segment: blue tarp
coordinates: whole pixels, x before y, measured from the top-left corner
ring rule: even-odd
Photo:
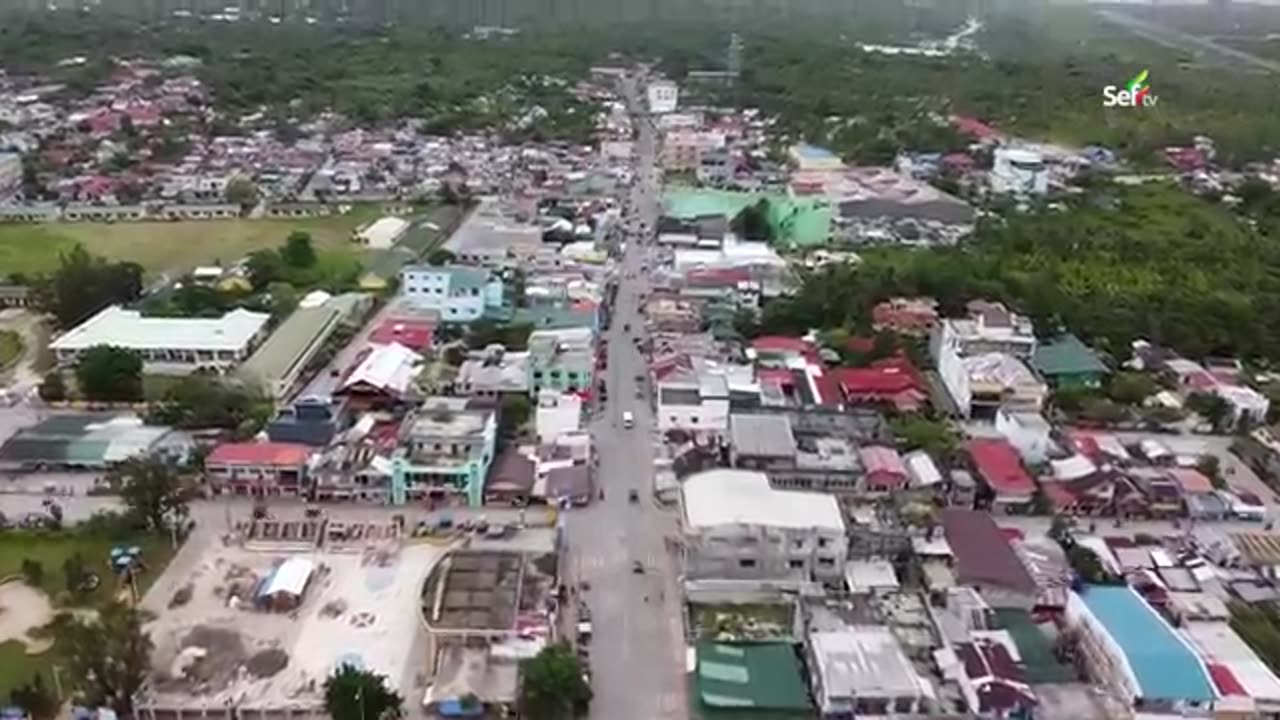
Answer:
[[[474,707],[470,708],[464,707],[459,699],[451,699],[440,702],[437,707],[437,713],[443,717],[473,717],[482,715],[484,712],[483,704],[477,703]]]

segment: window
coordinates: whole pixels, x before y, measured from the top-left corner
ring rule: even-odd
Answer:
[[[743,558],[739,560],[739,568],[754,568],[756,565],[756,560],[753,558]]]
[[[829,542],[830,541],[826,538],[819,537],[817,541],[818,548],[826,548]]]
[[[804,561],[800,559],[793,559],[788,561],[788,567],[792,569],[802,569],[804,566]]]
[[[699,420],[698,416],[691,416],[690,421],[691,419],[691,424],[698,424]]]
[[[827,557],[818,557],[818,565],[825,567],[830,567],[834,566],[834,559]]]

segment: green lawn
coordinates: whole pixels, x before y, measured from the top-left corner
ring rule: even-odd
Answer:
[[[16,331],[8,330],[0,330],[0,371],[6,370],[22,356],[23,350],[23,345],[21,337]]]
[[[360,206],[346,215],[304,219],[285,219],[118,223],[57,223],[38,225],[0,225],[0,267],[7,272],[37,273],[57,268],[60,254],[81,242],[91,253],[113,259],[126,259],[140,262],[150,273],[188,270],[197,265],[218,261],[229,263],[252,251],[280,246],[291,231],[302,230],[310,233],[318,249],[330,249],[347,246],[353,231],[360,225],[378,216],[380,211],[375,206]]]
[[[43,589],[50,595],[55,606],[90,606],[123,589],[111,574],[108,560],[110,549],[117,544],[141,546],[146,570],[138,576],[138,590],[143,593],[164,569],[173,554],[168,538],[150,535],[129,537],[114,540],[105,536],[92,536],[81,533],[41,533],[11,532],[0,535],[0,578],[19,574],[23,560],[29,558],[40,562],[44,569]],[[49,674],[52,663],[52,651],[30,657],[21,643],[13,641],[0,644],[0,702],[7,701],[10,691],[16,686],[27,682],[35,672],[45,673],[46,686],[53,688],[52,678]],[[96,591],[74,598],[66,592],[63,568],[64,562],[77,552],[81,555],[87,568],[103,580]]]

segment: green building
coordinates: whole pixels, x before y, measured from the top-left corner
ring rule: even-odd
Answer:
[[[1100,387],[1110,371],[1089,347],[1073,334],[1067,333],[1039,344],[1033,354],[1031,361],[1032,366],[1054,387],[1076,387],[1095,388]]]
[[[692,684],[691,704],[694,715],[705,720],[785,720],[816,718],[817,713],[802,675],[799,658],[793,645],[781,642],[753,642],[733,643],[702,641],[697,645],[697,661]]]

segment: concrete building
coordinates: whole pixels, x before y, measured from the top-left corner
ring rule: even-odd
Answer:
[[[699,182],[707,185],[720,186],[731,183],[735,178],[736,165],[733,154],[728,148],[716,148],[702,152],[698,158],[698,165],[696,171],[696,176]]]
[[[409,221],[393,216],[387,216],[357,230],[352,237],[354,241],[369,248],[378,249],[387,249],[392,247],[406,234],[410,227]]]
[[[659,115],[674,112],[678,107],[679,89],[677,83],[667,80],[654,80],[649,83],[646,90],[649,110],[650,114]]]
[[[406,419],[401,428],[401,448],[392,459],[391,498],[393,504],[403,504],[416,499],[453,493],[462,494],[471,507],[482,504],[485,478],[494,459],[497,434],[497,417],[493,410],[467,407],[467,398],[436,397],[427,399],[420,410]]]
[[[842,631],[812,631],[808,637],[808,648],[811,659],[813,694],[824,718],[861,717],[897,714],[926,714],[935,710],[936,693],[929,681],[921,676],[888,626],[850,626]]]
[[[209,453],[204,462],[206,480],[214,493],[257,496],[297,496],[307,494],[307,465],[312,449],[302,444],[266,442],[221,443]]]
[[[50,343],[60,366],[74,366],[83,352],[93,347],[107,345],[129,349],[141,356],[145,372],[161,374],[185,374],[200,370],[225,373],[246,359],[264,334],[269,315],[241,309],[231,311],[218,318],[176,318],[144,317],[140,312],[111,305]]]
[[[1013,312],[1001,303],[982,300],[975,300],[967,304],[968,317],[964,318],[947,318],[940,323],[940,329],[944,336],[951,335],[961,355],[969,356],[996,352],[1008,354],[1023,360],[1031,358],[1038,345],[1030,318]]]
[[[687,574],[691,579],[722,579],[805,582],[814,580],[841,583],[848,554],[848,544],[843,517],[835,497],[827,494],[773,489],[764,473],[731,469],[715,469],[687,477],[681,489]]]
[[[993,193],[1020,196],[1042,196],[1047,193],[1049,173],[1045,160],[1040,153],[1027,149],[1006,147],[995,149],[993,156],[993,165],[990,176],[991,189]]]
[[[729,424],[730,400],[729,384],[725,376],[704,373],[692,381],[680,380],[659,383],[657,390],[657,404],[656,417],[659,431],[665,432],[678,430],[697,437],[717,437],[726,434]]]
[[[442,266],[411,265],[401,269],[401,293],[419,307],[438,312],[443,323],[468,323],[480,319],[487,309],[496,309],[502,307],[504,290],[501,279],[485,269],[454,265]]]
[[[1050,452],[1056,447],[1052,439],[1052,427],[1048,421],[1038,413],[1020,412],[1009,407],[1002,407],[997,412],[995,419],[995,428],[1015,449],[1024,462],[1029,465],[1037,465],[1048,460]]]
[[[281,323],[244,364],[238,373],[242,378],[257,384],[273,398],[285,398],[301,378],[305,369],[336,329],[357,310],[351,302],[341,302],[341,296],[313,305],[300,306]]]
[[[530,334],[527,345],[528,359],[527,368],[529,393],[535,396],[543,389],[559,391],[586,391],[592,388],[595,363],[594,334],[591,328],[579,327],[560,330],[537,330]]]

